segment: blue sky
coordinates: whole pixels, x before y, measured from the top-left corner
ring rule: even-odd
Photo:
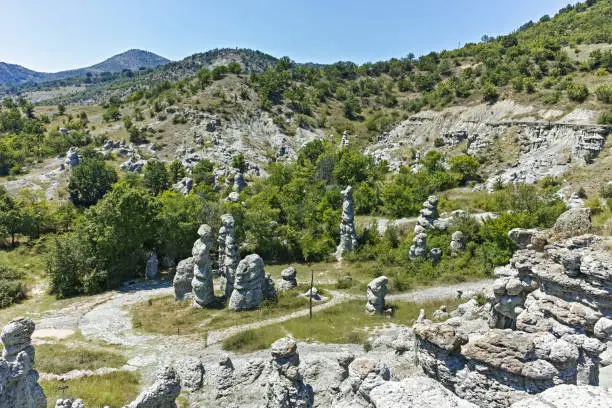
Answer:
[[[479,41],[483,34],[495,35],[508,33],[529,20],[537,21],[544,14],[553,14],[567,4],[568,0],[403,0],[305,0],[301,1],[259,0],[201,1],[169,0],[0,0],[0,61],[19,64],[34,70],[52,72],[90,65],[131,48],[146,49],[173,60],[213,48],[242,47],[257,49],[278,57],[286,55],[299,62],[310,61],[324,63],[347,60],[360,63],[404,56],[411,52],[420,55],[430,51],[455,48],[460,44]]]

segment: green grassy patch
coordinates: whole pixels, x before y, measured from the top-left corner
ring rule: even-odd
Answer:
[[[165,334],[187,334],[198,333],[205,335],[208,330],[216,330],[239,325],[251,323],[287,314],[308,307],[308,299],[300,295],[309,289],[304,285],[300,285],[294,290],[279,292],[278,303],[265,301],[259,309],[237,312],[232,312],[220,306],[216,309],[194,309],[190,301],[175,302],[173,296],[158,297],[135,305],[131,310],[133,327],[144,331]]]
[[[226,339],[223,343],[223,349],[238,352],[248,352],[268,348],[276,339],[290,334],[295,338],[300,340],[339,344],[365,344],[370,330],[390,323],[411,325],[418,316],[421,307],[430,315],[444,303],[450,310],[456,307],[461,301],[451,299],[423,303],[405,302],[398,302],[388,305],[394,309],[394,313],[392,317],[377,315],[372,316],[365,312],[365,304],[363,300],[352,300],[326,309],[313,314],[312,321],[307,317],[302,317],[252,330],[243,331]]]
[[[75,380],[61,381],[52,380],[48,381],[39,381],[47,397],[47,407],[52,408],[55,406],[55,401],[60,398],[64,399],[68,398],[73,399],[80,398],[88,408],[101,408],[105,406],[121,407],[133,400],[140,393],[139,375],[132,372],[116,372],[99,376],[84,377]]]
[[[118,368],[126,364],[127,360],[120,354],[101,349],[92,349],[90,344],[78,345],[48,344],[43,344],[36,347],[36,367],[38,371],[46,373],[63,374],[73,370],[93,370],[104,367]]]

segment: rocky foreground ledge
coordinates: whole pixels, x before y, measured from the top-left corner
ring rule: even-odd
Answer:
[[[126,407],[131,408],[174,407],[181,390],[192,407],[307,408],[315,407],[364,408],[418,407],[423,408],[503,408],[612,407],[612,391],[598,386],[600,368],[611,362],[601,357],[612,339],[612,256],[609,239],[583,233],[588,227],[588,215],[581,210],[571,210],[562,216],[554,230],[512,230],[509,235],[519,248],[508,265],[496,269],[493,287],[484,293],[465,295],[469,299],[454,311],[438,310],[429,321],[423,312],[413,327],[393,326],[380,330],[369,340],[373,349],[368,352],[349,345],[304,345],[305,355],[299,356],[297,343],[290,337],[280,339],[271,346],[270,352],[239,356],[221,354],[217,362],[204,363],[198,355],[173,363],[173,367],[162,367],[155,382]],[[0,407],[45,408],[47,404],[34,369],[34,350],[31,343],[34,322],[21,318],[11,322],[2,330],[3,355],[0,361]],[[81,400],[57,400],[56,408],[85,408]],[[384,304],[384,292],[370,288],[369,304]]]

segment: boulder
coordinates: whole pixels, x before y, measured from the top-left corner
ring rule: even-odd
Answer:
[[[379,314],[383,312],[385,308],[385,297],[388,291],[387,286],[388,282],[388,278],[385,276],[381,276],[376,278],[369,283],[367,287],[367,291],[366,296],[367,298],[366,311],[371,314]]]
[[[400,381],[388,381],[373,389],[370,393],[370,398],[375,408],[397,408],[401,407],[430,408],[477,408],[477,406],[467,401],[461,399],[435,380],[425,377],[411,377]]]
[[[297,287],[297,281],[296,277],[297,273],[296,269],[293,267],[288,267],[281,272],[281,279],[278,283],[278,289],[282,291],[283,290],[289,290]]]
[[[176,272],[173,280],[173,284],[175,295],[175,300],[182,300],[191,295],[192,291],[192,282],[194,274],[195,261],[195,257],[189,257],[179,262],[176,268]]]
[[[265,283],[265,278],[264,263],[261,257],[256,254],[251,254],[239,262],[235,275],[234,287],[229,302],[229,309],[233,311],[253,309],[258,307],[262,301],[264,296],[263,292]]]
[[[554,224],[553,231],[558,237],[567,238],[576,236],[588,233],[591,228],[591,210],[588,208],[573,208],[560,215]]]
[[[449,247],[450,251],[453,256],[456,256],[465,251],[466,247],[466,239],[464,234],[460,231],[455,231],[451,237],[451,241]]]
[[[181,387],[180,380],[174,369],[170,367],[164,367],[158,374],[156,380],[152,386],[140,394],[137,398],[124,408],[176,408],[177,406],[175,401],[181,391]]]
[[[601,387],[591,386],[581,386],[562,384],[546,390],[534,396],[523,399],[520,401],[512,404],[510,408],[574,408],[578,407],[599,408],[608,408],[612,406],[612,392]]]

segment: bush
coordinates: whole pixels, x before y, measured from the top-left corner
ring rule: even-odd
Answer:
[[[589,93],[588,89],[585,85],[572,83],[567,85],[566,90],[569,99],[573,101],[580,102],[584,102],[587,98]]]
[[[10,305],[19,301],[25,299],[25,284],[22,282],[23,274],[10,269],[6,266],[0,264],[0,309],[10,306]]]
[[[497,87],[493,84],[491,83],[486,83],[483,88],[483,97],[484,101],[489,103],[493,103],[497,101],[499,97],[499,91]]]
[[[605,199],[612,198],[612,184],[610,183],[608,183],[600,187],[600,196]]]
[[[599,117],[598,121],[600,124],[607,125],[612,125],[612,112],[603,112]]]
[[[104,196],[104,195],[118,179],[115,170],[101,159],[92,158],[83,160],[77,167],[73,167],[68,187],[68,191],[72,202],[77,206],[83,206],[87,207],[93,205]]]
[[[612,103],[612,85],[608,84],[606,85],[602,85],[597,88],[596,87],[595,93],[598,99],[603,102],[608,104]]]

